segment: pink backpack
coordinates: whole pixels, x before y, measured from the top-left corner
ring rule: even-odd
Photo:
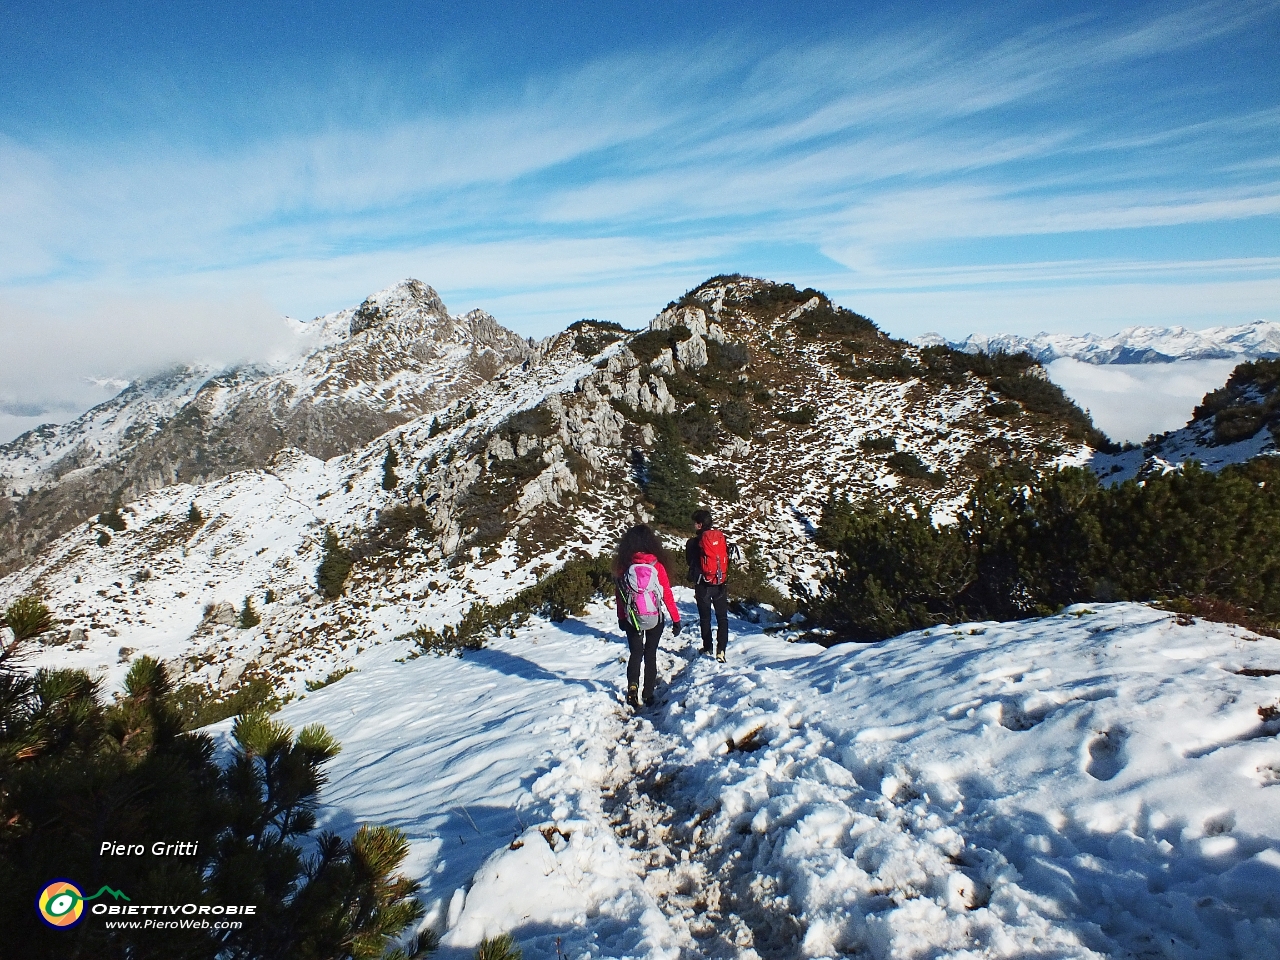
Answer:
[[[631,623],[639,631],[643,632],[658,626],[663,620],[661,605],[662,601],[661,586],[656,565],[645,563],[634,563],[628,569],[622,581],[623,590]]]

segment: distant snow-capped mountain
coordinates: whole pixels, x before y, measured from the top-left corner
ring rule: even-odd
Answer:
[[[1180,326],[1170,327],[1141,326],[1129,327],[1112,336],[1054,334],[1043,332],[1031,337],[1009,334],[971,335],[960,341],[950,341],[935,333],[924,334],[915,341],[920,346],[944,345],[969,353],[1028,353],[1043,365],[1064,357],[1094,364],[1129,364],[1162,363],[1190,360],[1236,360],[1240,362],[1280,356],[1280,323],[1258,320],[1246,324],[1208,328],[1197,331]]]
[[[443,408],[537,351],[535,345],[502,326],[481,309],[453,317],[432,287],[408,279],[371,296],[358,306],[297,325],[297,347],[291,360],[225,369],[188,365],[132,384],[116,397],[67,424],[41,426],[0,447],[0,570],[20,560],[50,539],[100,511],[108,502],[124,502],[176,482],[199,482],[266,465],[280,450],[291,447],[324,460],[349,452],[394,427]]]

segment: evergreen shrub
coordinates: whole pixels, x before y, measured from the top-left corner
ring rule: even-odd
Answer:
[[[570,325],[567,330],[574,334],[573,349],[583,357],[593,357],[613,343],[627,335],[628,331],[619,324],[613,322],[584,319]]]
[[[270,681],[264,677],[255,676],[241,682],[236,689],[228,693],[210,690],[201,684],[189,683],[179,685],[173,692],[172,703],[180,715],[183,731],[191,731],[233,717],[255,712],[271,713],[279,709],[282,703]]]
[[[811,405],[805,405],[796,409],[777,413],[778,419],[790,424],[806,426],[814,423],[816,416],[816,409]]]
[[[352,554],[343,547],[335,531],[330,528],[326,532],[321,563],[317,569],[317,586],[326,597],[333,600],[342,595],[345,584],[354,562]]]
[[[13,601],[6,609],[0,625],[8,626],[13,633],[15,641],[21,641],[34,637],[51,629],[53,625],[52,616],[48,607],[39,597],[24,595]]]
[[[0,923],[8,943],[22,945],[22,955],[118,958],[180,957],[192,960],[244,960],[267,957],[392,958],[399,938],[423,917],[414,882],[398,873],[407,855],[407,840],[398,831],[366,824],[349,841],[314,829],[327,764],[340,746],[319,726],[295,732],[258,712],[239,717],[232,729],[230,757],[220,760],[211,736],[184,732],[182,717],[164,665],[143,655],[130,666],[121,695],[109,703],[94,680],[81,670],[20,671],[0,662],[0,884],[8,891],[37,891],[54,876],[110,884],[136,903],[255,904],[258,913],[239,929],[113,929],[87,918],[72,931],[53,929],[41,920],[28,895],[0,898]],[[147,847],[159,838],[193,843],[193,855],[100,858],[102,839]]]
[[[859,442],[859,447],[863,452],[872,453],[889,453],[895,451],[897,447],[897,439],[892,436],[877,435],[864,437]]]
[[[689,462],[678,427],[672,418],[664,417],[659,421],[653,449],[646,461],[644,490],[646,498],[653,505],[655,522],[664,526],[682,529],[687,526],[689,517],[699,507],[696,492],[697,478]]]
[[[745,344],[733,341],[719,341],[708,338],[706,344],[708,359],[708,367],[711,372],[725,372],[729,373],[741,370],[750,364],[750,348]]]
[[[636,335],[629,341],[628,346],[632,353],[643,363],[653,363],[665,350],[674,350],[677,344],[689,340],[693,333],[684,325],[677,325],[668,329],[651,329]]]
[[[398,486],[399,479],[395,471],[399,464],[398,456],[392,447],[388,443],[382,466],[383,474],[381,485],[383,490],[392,491]]]
[[[750,405],[738,400],[728,400],[720,403],[718,410],[720,421],[728,432],[744,439],[750,439],[753,431],[753,420]]]
[[[523,955],[521,950],[510,933],[505,933],[493,938],[484,938],[475,951],[474,960],[522,960]]]
[[[836,567],[815,594],[797,593],[802,606],[811,617],[849,639],[873,640],[952,619],[1012,619],[1049,614],[1068,604],[1087,601],[1136,600],[1233,615],[1253,628],[1275,633],[1280,623],[1280,521],[1280,458],[1262,457],[1213,474],[1192,463],[1177,471],[1107,487],[1086,469],[1068,468],[1036,478],[1011,469],[990,472],[976,484],[956,525],[935,528],[925,510],[887,510],[876,505],[854,506],[845,496],[832,494],[824,506],[816,542],[836,553]]]
[[[245,596],[241,610],[239,614],[239,625],[241,629],[248,629],[261,624],[261,618],[254,607],[251,596]]]
[[[731,559],[729,576],[727,581],[729,597],[740,612],[745,605],[769,604],[783,619],[789,619],[797,610],[795,599],[780,590],[769,581],[763,552],[758,543],[747,541],[738,562]]]
[[[947,479],[945,473],[941,471],[931,471],[915,454],[905,451],[897,451],[886,458],[886,463],[894,472],[903,477],[924,481],[931,486],[940,488],[945,485]]]
[[[698,475],[699,485],[711,495],[727,502],[736,502],[740,496],[740,492],[736,478],[730,473],[723,471],[709,470]]]
[[[112,505],[100,513],[98,517],[98,521],[101,525],[117,532],[125,531],[126,527],[126,523],[117,506]]]
[[[308,692],[313,692],[333,684],[339,680],[355,671],[355,667],[346,667],[333,670],[322,680],[309,680],[305,681],[305,687]]]

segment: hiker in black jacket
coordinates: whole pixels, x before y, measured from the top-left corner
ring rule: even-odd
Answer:
[[[713,528],[710,511],[698,510],[692,517],[696,534],[686,542],[686,557],[689,580],[695,584],[695,596],[699,617],[702,641],[702,653],[710,655],[712,650],[711,614],[714,609],[717,626],[715,655],[720,662],[725,662],[728,639],[727,547],[723,533]]]

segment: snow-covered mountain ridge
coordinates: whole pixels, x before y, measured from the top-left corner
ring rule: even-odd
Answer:
[[[1064,357],[1094,364],[1164,363],[1189,360],[1232,359],[1242,361],[1280,357],[1280,323],[1258,319],[1247,324],[1213,327],[1197,331],[1182,327],[1134,326],[1109,336],[1091,334],[1073,335],[1042,332],[1030,337],[1011,334],[971,335],[960,341],[949,341],[937,333],[924,334],[915,341],[920,346],[944,345],[969,353],[1028,353],[1043,365]]]
[[[960,369],[924,367],[918,351],[806,291],[746,278],[719,278],[662,311],[643,335],[585,322],[542,345],[528,363],[509,368],[439,412],[411,420],[348,455],[324,461],[287,449],[259,468],[206,483],[167,485],[123,506],[123,532],[88,523],[57,539],[26,567],[0,581],[0,599],[31,591],[48,598],[62,623],[55,639],[74,639],[56,654],[116,681],[132,654],[148,653],[170,663],[182,679],[228,692],[255,675],[295,693],[352,661],[356,650],[398,623],[437,629],[458,620],[473,603],[499,603],[577,555],[606,553],[624,526],[651,517],[639,480],[661,440],[665,422],[688,434],[694,471],[709,480],[699,496],[735,540],[759,548],[757,571],[785,590],[792,577],[811,578],[819,561],[809,537],[833,485],[886,503],[919,504],[945,518],[963,501],[973,477],[996,462],[1019,462],[1035,468],[1088,459],[1078,427],[996,394],[990,380]],[[318,594],[314,577],[327,527],[359,553],[346,595],[331,603]],[[205,617],[206,606],[266,597],[274,602],[259,605],[263,623],[246,630]],[[1047,389],[1034,370],[1004,380],[1003,389]],[[387,448],[396,452],[395,485],[385,490]],[[197,526],[186,519],[193,501],[206,520]]]
[[[323,459],[351,451],[398,424],[441,409],[505,369],[535,354],[537,347],[501,326],[483,310],[452,317],[434,290],[416,280],[407,280],[367,298],[362,304],[297,326],[298,347],[292,361],[220,371],[202,367],[181,368],[131,385],[118,396],[65,425],[38,428],[0,447],[0,513],[5,520],[0,538],[0,570],[16,565],[49,539],[117,501],[127,501],[170,483],[213,479],[238,470],[264,466],[279,450],[292,446]]]
[[[0,579],[0,604],[26,592],[44,596],[60,621],[34,656],[34,666],[84,667],[111,689],[142,652],[164,660],[177,680],[229,693],[258,678],[292,699],[276,717],[295,728],[321,722],[344,746],[329,768],[319,826],[348,837],[362,821],[401,828],[442,960],[470,960],[481,937],[511,931],[529,958],[809,957],[1094,958],[1131,956],[1280,957],[1279,652],[1274,639],[1133,604],[1083,605],[1037,621],[940,626],[873,645],[822,648],[733,617],[729,664],[698,657],[691,590],[676,587],[686,633],[662,641],[660,705],[637,718],[622,709],[624,645],[607,601],[564,623],[516,619],[461,658],[424,655],[410,633],[456,623],[473,604],[501,602],[577,555],[607,553],[623,526],[651,516],[640,483],[670,428],[682,431],[697,472],[737,480],[737,498],[721,484],[701,491],[735,541],[761,547],[761,563],[777,585],[812,576],[821,563],[808,536],[830,488],[949,515],[977,472],[997,462],[1043,467],[1089,459],[1077,422],[1038,412],[1039,368],[983,374],[893,340],[809,292],[747,278],[715,278],[669,306],[643,334],[582,322],[442,408],[399,424],[349,453],[323,460],[289,447],[254,469],[156,488],[122,505],[124,531],[86,523],[54,540],[26,567]],[[329,527],[357,554],[344,596],[329,601],[314,576]],[[241,628],[234,611],[252,597],[262,622]],[[1220,410],[1264,402],[1248,384]]]

